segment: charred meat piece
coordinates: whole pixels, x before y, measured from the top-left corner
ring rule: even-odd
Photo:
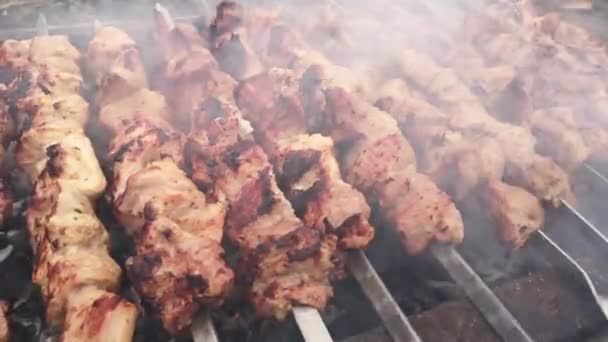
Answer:
[[[365,246],[373,239],[374,231],[368,221],[370,210],[362,194],[341,179],[341,173],[336,159],[333,154],[333,139],[318,134],[310,135],[306,134],[308,125],[299,91],[300,85],[289,70],[274,68],[267,72],[243,81],[236,90],[236,98],[245,118],[252,121],[256,138],[271,157],[279,180],[279,185],[294,208],[297,216],[302,219],[305,225],[338,235],[341,247],[350,248],[360,248]]]
[[[333,292],[329,282],[329,274],[333,269],[332,259],[336,245],[335,237],[303,225],[295,214],[294,210],[279,188],[271,165],[263,149],[252,140],[249,134],[244,134],[238,121],[242,120],[233,106],[226,102],[220,102],[224,115],[211,121],[207,129],[199,132],[193,137],[190,148],[193,180],[203,189],[209,192],[213,183],[217,190],[225,193],[230,208],[227,214],[225,228],[228,235],[241,251],[241,277],[250,290],[251,298],[258,316],[285,319],[295,303],[309,305],[322,309]]]
[[[307,226],[338,235],[340,246],[344,248],[361,248],[366,246],[374,236],[374,229],[368,222],[370,210],[363,195],[341,179],[338,163],[333,156],[333,141],[329,138],[318,134],[310,135],[302,134],[289,139],[282,139],[277,141],[273,159],[280,187],[294,207],[296,213]]]
[[[167,329],[173,333],[178,333],[191,324],[192,316],[204,305],[217,303],[217,298],[223,295],[232,284],[233,276],[232,270],[226,266],[222,258],[223,250],[218,241],[192,234],[181,228],[172,220],[162,216],[162,212],[157,213],[155,208],[149,207],[151,221],[147,222],[142,231],[142,235],[137,246],[137,255],[129,259],[126,265],[129,276],[140,293],[153,303],[154,308],[158,311]]]
[[[428,177],[422,174],[413,172],[409,173],[398,173],[387,179],[377,182],[371,190],[384,220],[392,226],[398,233],[409,254],[415,255],[424,252],[432,241],[448,244],[460,243],[463,238],[463,225],[461,215],[448,195],[440,190]]]
[[[523,189],[506,184],[498,180],[493,180],[488,183],[482,196],[489,209],[489,214],[494,221],[498,223],[500,238],[513,249],[517,249],[521,247],[531,234],[542,228],[544,221],[544,211],[539,200]]]
[[[75,293],[69,297],[67,304],[66,324],[60,340],[66,342],[75,342],[84,340],[96,342],[115,341],[130,341],[134,335],[135,323],[138,313],[137,307],[123,300],[117,295],[113,293],[104,291],[94,287],[85,287],[75,291]]]
[[[224,222],[227,206],[222,194],[217,192],[209,196],[200,192],[181,168],[185,166],[184,160],[185,136],[172,128],[170,124],[180,124],[179,118],[172,120],[167,102],[162,94],[148,90],[141,59],[131,38],[114,28],[100,28],[89,46],[88,55],[90,69],[96,73],[100,121],[109,132],[108,158],[112,163],[111,203],[118,220],[135,239],[136,254],[127,261],[128,274],[136,289],[155,309],[166,329],[175,334],[182,332],[191,324],[194,314],[204,306],[218,304],[231,288],[234,275],[223,259],[223,250],[219,243],[222,239]],[[188,75],[188,70],[178,70],[184,60],[177,59],[173,69],[176,75]],[[107,41],[115,36],[117,41]],[[189,65],[197,65],[195,60]]]

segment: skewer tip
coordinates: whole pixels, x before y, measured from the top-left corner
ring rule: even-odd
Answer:
[[[101,29],[104,25],[103,22],[96,18],[95,18],[93,22],[93,27],[95,32],[96,32]]]
[[[175,28],[175,24],[168,10],[164,6],[157,2],[156,4],[155,2],[154,9],[155,13],[157,22],[162,28],[167,30],[168,31],[172,30]]]
[[[36,28],[39,35],[48,35],[49,31],[47,22],[46,17],[43,13],[39,13],[36,24]]]

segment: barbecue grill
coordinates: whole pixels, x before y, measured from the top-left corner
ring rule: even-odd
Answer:
[[[245,317],[232,317],[220,312],[203,312],[196,318],[191,329],[194,342],[236,340],[246,336],[245,330],[254,329],[252,340],[348,341],[555,341],[582,340],[601,335],[608,327],[608,267],[605,262],[608,257],[608,229],[603,199],[608,198],[608,169],[601,165],[584,164],[575,176],[573,183],[580,185],[576,205],[563,200],[561,208],[548,211],[546,227],[534,235],[520,251],[510,252],[497,243],[486,242],[496,240],[486,227],[490,224],[476,208],[459,203],[465,220],[465,242],[457,247],[434,244],[426,255],[419,257],[406,257],[390,231],[379,229],[375,240],[366,251],[349,251],[346,262],[350,277],[336,285],[336,298],[325,313],[302,305],[293,310],[294,321],[278,323],[253,323]],[[0,30],[0,40],[12,38],[21,39],[43,34],[68,34],[76,44],[86,44],[93,32],[94,22],[50,26],[41,14],[34,27]],[[144,21],[110,21],[101,17],[102,21],[125,30],[144,41],[151,24]],[[196,11],[201,14],[178,16],[175,20],[189,22],[207,20],[212,14],[211,7],[204,0]],[[22,327],[31,323],[25,323],[18,310],[23,303],[14,303],[13,325]],[[112,1],[100,1],[105,10],[112,7]],[[11,252],[12,246],[0,251],[0,255]]]

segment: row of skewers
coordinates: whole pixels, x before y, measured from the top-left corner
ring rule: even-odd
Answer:
[[[243,13],[241,6],[227,1],[218,5],[216,19],[201,34],[192,25],[176,24],[162,8],[157,8],[156,41],[163,71],[152,91],[138,47],[127,34],[113,27],[98,27],[83,59],[94,84],[98,126],[102,131],[103,158],[110,167],[107,198],[117,219],[134,241],[136,253],[124,265],[129,279],[162,320],[164,327],[175,335],[185,331],[200,308],[214,308],[228,295],[245,294],[260,317],[284,319],[296,304],[323,309],[332,294],[331,279],[342,276],[344,251],[366,247],[375,234],[368,217],[372,211],[397,232],[409,254],[421,254],[433,243],[457,244],[463,240],[463,222],[450,196],[460,200],[481,188],[489,214],[495,219],[501,238],[516,249],[544,223],[543,201],[557,206],[562,199],[573,200],[568,175],[560,166],[565,159],[536,153],[535,138],[528,128],[502,122],[488,113],[489,100],[472,93],[467,81],[415,50],[405,51],[394,66],[401,78],[385,80],[383,87],[374,87],[349,69],[338,65],[307,43],[306,38],[264,11]],[[3,42],[0,64],[8,74],[2,78],[3,114],[7,135],[12,124],[18,132],[17,164],[34,187],[27,211],[28,226],[37,258],[33,279],[42,288],[47,308],[47,322],[67,340],[131,340],[139,308],[114,294],[120,284],[120,269],[108,254],[108,234],[94,214],[94,204],[107,184],[84,128],[90,119],[88,103],[81,98],[80,53],[62,36],[44,36],[25,41]],[[231,269],[223,259],[223,232],[239,254],[238,265]]]

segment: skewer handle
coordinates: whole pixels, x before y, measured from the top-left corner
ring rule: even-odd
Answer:
[[[307,342],[332,342],[333,340],[330,335],[317,309],[311,307],[299,306],[294,308],[293,313],[296,321],[304,339]]]

